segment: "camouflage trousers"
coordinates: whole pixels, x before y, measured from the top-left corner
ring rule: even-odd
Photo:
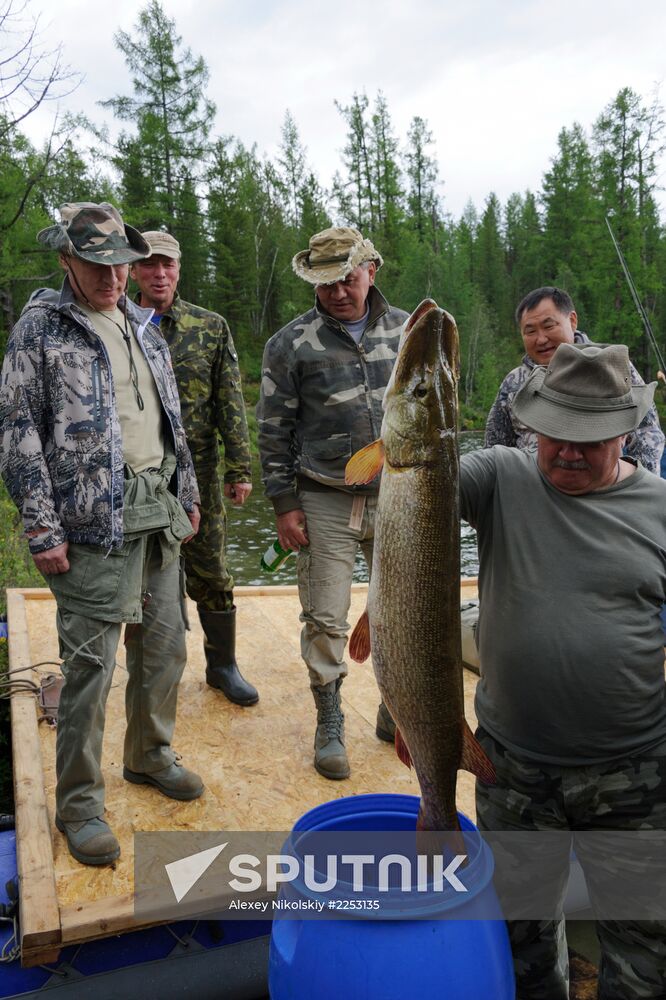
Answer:
[[[666,830],[666,749],[663,744],[654,752],[591,766],[569,767],[539,764],[516,757],[480,728],[476,736],[496,768],[497,780],[495,787],[476,782],[477,826],[483,831],[568,831]],[[666,922],[629,920],[623,921],[597,919],[596,927],[601,953],[598,997],[602,1000],[655,1000],[666,997]],[[564,919],[530,920],[508,920],[517,986],[517,1000],[568,1000],[568,961]],[[565,849],[554,862],[549,857],[547,871],[541,863],[526,869],[523,862],[511,872],[511,894],[515,898],[517,878],[523,883],[526,902],[537,885],[553,898],[552,913],[561,913],[568,879],[570,854],[569,838],[565,838]],[[588,884],[592,908],[603,893],[603,879],[609,880],[608,868],[595,871],[595,858],[578,855]],[[627,899],[635,888],[620,865],[612,873],[613,879],[626,880]],[[614,883],[614,891],[622,893],[624,886]]]
[[[201,499],[200,509],[201,519],[198,534],[182,547],[188,596],[204,611],[230,611],[233,607],[233,591],[234,581],[227,568],[226,561],[226,514],[221,486],[217,470],[196,469]]]

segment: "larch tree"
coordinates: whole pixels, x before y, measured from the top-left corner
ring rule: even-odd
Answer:
[[[111,110],[117,118],[134,126],[134,131],[122,133],[112,160],[120,174],[124,208],[133,222],[142,228],[165,228],[180,239],[193,224],[192,212],[209,152],[209,138],[216,107],[206,95],[209,73],[203,58],[184,48],[174,20],[167,17],[159,0],[151,0],[140,12],[133,32],[118,31],[113,39],[125,59],[132,83],[132,94],[116,96],[102,102],[102,106]],[[183,257],[183,279],[187,281],[188,261]],[[183,198],[188,203],[187,210],[181,202]]]

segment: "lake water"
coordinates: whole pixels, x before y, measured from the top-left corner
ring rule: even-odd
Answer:
[[[242,508],[235,508],[227,503],[228,527],[228,564],[237,585],[286,584],[296,583],[295,562],[292,558],[277,573],[269,574],[261,570],[260,558],[276,537],[275,521],[272,506],[264,496],[258,461],[253,468],[254,489],[250,498]],[[461,574],[467,577],[476,576],[478,571],[476,533],[466,524],[461,524]],[[465,453],[479,449],[483,443],[483,432],[465,432],[460,435],[460,451]],[[359,553],[354,575],[355,582],[366,582],[368,577],[365,562]]]

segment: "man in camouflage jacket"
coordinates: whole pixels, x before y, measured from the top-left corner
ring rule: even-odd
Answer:
[[[564,342],[579,344],[591,343],[586,334],[577,330],[577,316],[573,302],[567,292],[553,286],[547,286],[528,293],[516,309],[516,317],[527,353],[519,366],[511,370],[503,381],[487,418],[484,446],[489,447],[498,444],[522,449],[536,455],[537,434],[522,424],[513,411],[513,399],[538,365],[547,365],[559,343]],[[656,409],[653,404],[636,430],[627,437],[625,454],[641,463],[649,471],[659,475],[664,439]],[[631,369],[632,384],[640,386],[645,383],[632,364]]]
[[[298,550],[297,570],[302,614],[301,652],[308,669],[318,716],[315,740],[315,769],[327,778],[342,779],[349,775],[339,688],[347,671],[344,654],[349,626],[347,619],[354,565],[359,546],[371,567],[378,479],[365,488],[345,488],[344,469],[351,455],[380,436],[383,395],[394,365],[401,329],[408,314],[391,307],[374,285],[376,269],[383,263],[380,254],[356,229],[331,228],[313,236],[308,249],[294,256],[294,272],[316,287],[315,307],[289,324],[269,339],[264,352],[262,385],[257,410],[263,480],[276,514],[278,538],[283,548]],[[395,727],[383,703],[378,712],[377,736],[392,740]]]
[[[132,623],[126,634],[128,678],[126,696],[127,720],[123,777],[134,784],[149,784],[173,799],[194,799],[204,791],[200,777],[180,766],[170,745],[175,723],[177,688],[186,661],[185,626],[178,558],[181,542],[197,530],[199,497],[190,453],[187,446],[169,354],[160,336],[149,326],[150,312],[135,307],[124,295],[129,263],[149,253],[148,243],[108,204],[77,203],[61,206],[61,222],[38,233],[39,241],[59,253],[66,275],[61,292],[35,296],[26,308],[9,338],[0,384],[0,471],[21,515],[35,564],[47,579],[57,601],[57,624],[65,681],[60,701],[56,754],[56,825],[66,836],[70,852],[79,862],[98,865],[113,862],[121,850],[104,817],[104,783],[100,767],[105,710],[122,623]]]
[[[255,704],[259,698],[256,688],[241,675],[235,657],[236,615],[233,593],[233,581],[226,563],[226,515],[219,476],[219,439],[224,445],[224,495],[236,506],[242,505],[252,492],[250,445],[237,356],[228,323],[221,315],[183,301],[177,293],[181,252],[177,240],[167,232],[155,231],[142,233],[152,249],[150,255],[132,265],[131,275],[139,287],[138,304],[155,310],[151,321],[157,325],[171,352],[185,428],[201,494],[201,523],[199,533],[183,551],[188,594],[196,603],[205,638],[207,684],[222,691],[229,700],[244,707]]]

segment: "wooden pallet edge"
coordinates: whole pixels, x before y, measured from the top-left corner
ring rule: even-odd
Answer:
[[[60,912],[57,897],[51,833],[45,791],[38,726],[36,700],[33,694],[21,692],[11,696],[11,716],[19,901],[22,958],[23,964],[37,964],[27,960],[36,953],[49,955],[51,961],[61,940]],[[8,638],[9,669],[14,670],[29,666],[31,661],[24,595],[11,587],[7,592]],[[17,676],[35,679],[33,671],[25,671]]]

